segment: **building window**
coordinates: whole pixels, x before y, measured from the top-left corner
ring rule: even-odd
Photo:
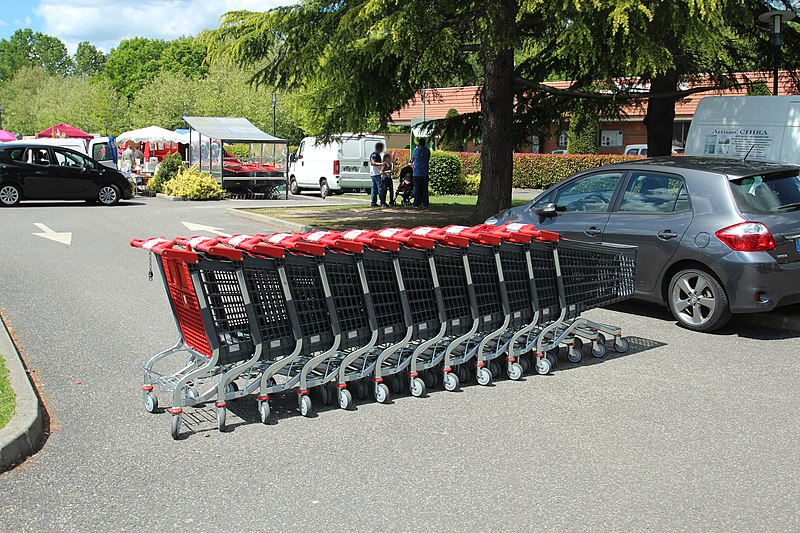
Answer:
[[[560,147],[566,147],[568,143],[568,133],[566,132],[562,132],[558,134],[557,142],[557,146]]]
[[[600,145],[603,147],[607,147],[611,148],[623,146],[623,130],[612,130],[602,129],[601,132],[601,140]]]

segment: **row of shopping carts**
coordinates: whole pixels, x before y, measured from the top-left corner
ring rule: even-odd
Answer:
[[[171,434],[178,439],[184,408],[214,402],[218,427],[224,431],[228,401],[255,394],[261,421],[269,423],[271,395],[294,390],[302,416],[312,414],[311,391],[318,391],[322,404],[351,408],[355,396],[385,402],[406,389],[417,398],[438,385],[451,392],[470,379],[486,386],[504,370],[509,379],[518,380],[529,370],[549,374],[560,348],[571,363],[580,361],[586,351],[599,358],[605,355],[607,337],[618,352],[629,347],[619,328],[585,319],[583,313],[633,296],[636,261],[636,247],[572,242],[530,225],[508,224],[502,226],[390,228],[379,230],[322,231],[216,238],[133,240],[130,245],[149,250],[157,260],[180,336],[175,346],[152,357],[144,365],[143,399],[147,412],[159,411],[157,392],[170,394]],[[183,358],[173,371],[157,371],[179,355]]]

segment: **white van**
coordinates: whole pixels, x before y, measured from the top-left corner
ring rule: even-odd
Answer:
[[[800,164],[800,96],[745,96],[741,97],[709,96],[700,100],[688,134],[686,145],[686,155],[737,158],[742,158]]]
[[[629,156],[648,156],[648,144],[633,144],[625,146],[623,154]],[[671,148],[672,151],[672,155],[681,155],[685,152],[683,147],[673,145]]]
[[[361,135],[348,133],[336,137],[328,143],[318,143],[315,137],[307,137],[302,140],[297,151],[290,160],[289,173],[290,191],[294,194],[299,194],[304,190],[319,190],[323,199],[330,194],[341,194],[347,190],[370,189],[371,185],[369,158],[377,143],[386,144],[385,137],[377,135]]]

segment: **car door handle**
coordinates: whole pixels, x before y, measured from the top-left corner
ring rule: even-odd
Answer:
[[[599,229],[594,226],[592,226],[584,230],[584,234],[587,236],[592,237],[602,234],[602,230]]]
[[[678,234],[674,232],[668,229],[666,230],[659,231],[657,235],[659,239],[664,240],[669,240],[678,237]]]

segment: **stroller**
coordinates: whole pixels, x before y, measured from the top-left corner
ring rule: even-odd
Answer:
[[[414,187],[413,180],[413,171],[411,166],[405,166],[400,173],[400,182],[396,192],[395,198],[399,197],[402,198],[401,203],[402,206],[406,207],[410,206],[413,200],[413,191]]]

